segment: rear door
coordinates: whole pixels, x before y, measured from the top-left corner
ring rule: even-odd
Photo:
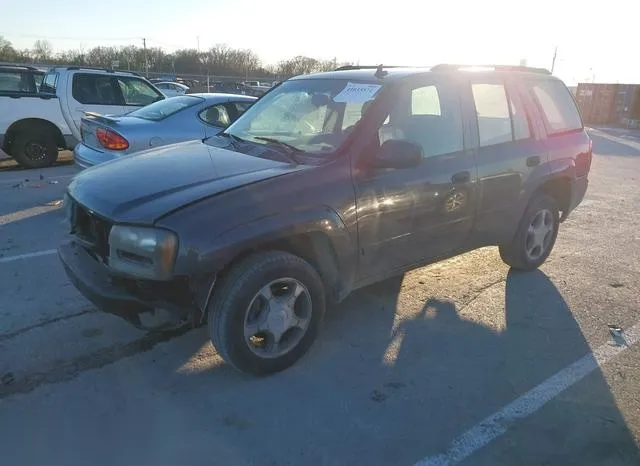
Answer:
[[[125,112],[125,108],[120,90],[117,82],[112,75],[104,73],[81,72],[75,72],[67,82],[67,104],[72,121],[70,123],[74,136],[80,140],[80,131],[81,119],[85,112],[93,112],[105,115],[119,115]]]
[[[468,85],[475,108],[476,141],[478,168],[479,198],[474,239],[480,243],[494,244],[507,239],[512,233],[509,227],[517,224],[527,184],[535,178],[542,178],[548,175],[547,154],[540,129],[536,125],[532,106],[522,83],[496,74],[472,76]]]

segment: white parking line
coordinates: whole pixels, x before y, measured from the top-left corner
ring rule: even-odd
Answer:
[[[484,419],[454,440],[443,454],[425,458],[418,462],[415,466],[437,466],[454,465],[460,462],[505,433],[514,421],[525,418],[539,410],[548,402],[598,368],[605,364],[612,358],[618,355],[640,341],[640,322],[631,328],[625,331],[627,346],[615,346],[609,343],[601,346],[565,368],[506,406],[499,411]]]
[[[39,257],[58,253],[56,249],[51,249],[49,250],[39,251],[35,252],[6,257],[0,257],[0,263],[6,263],[24,259]]]

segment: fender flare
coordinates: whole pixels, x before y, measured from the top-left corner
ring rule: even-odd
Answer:
[[[184,251],[176,262],[175,273],[179,275],[208,274],[221,272],[231,264],[248,253],[259,250],[271,244],[276,244],[304,236],[312,238],[312,246],[318,259],[321,274],[326,281],[327,274],[334,278],[328,280],[339,289],[327,290],[339,300],[348,294],[356,277],[358,254],[355,232],[350,232],[342,219],[336,211],[327,206],[317,206],[306,210],[281,213],[255,219],[249,222],[234,226],[213,238],[209,238],[206,243],[200,243],[200,247]],[[335,264],[335,270],[331,271],[331,264]]]

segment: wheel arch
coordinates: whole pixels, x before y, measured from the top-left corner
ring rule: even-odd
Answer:
[[[350,293],[356,278],[357,250],[355,243],[339,216],[329,208],[297,214],[295,217],[277,215],[270,219],[262,219],[231,229],[212,241],[218,246],[218,251],[200,252],[197,259],[186,260],[180,268],[184,270],[197,270],[204,278],[198,287],[200,291],[196,296],[198,307],[204,311],[215,289],[215,284],[238,263],[250,255],[263,251],[276,250],[288,252],[300,257],[312,265],[320,275],[325,286],[328,302],[333,303],[339,302]]]
[[[24,131],[50,131],[54,136],[57,147],[65,147],[65,141],[61,130],[53,123],[45,119],[37,118],[25,118],[12,123],[9,127],[6,132],[2,148],[7,154],[12,155],[12,147],[17,135]]]
[[[558,209],[561,213],[561,222],[565,219],[569,211],[571,199],[571,178],[568,176],[558,176],[543,182],[534,192],[531,198],[532,200],[535,196],[543,194],[548,195],[556,201]]]

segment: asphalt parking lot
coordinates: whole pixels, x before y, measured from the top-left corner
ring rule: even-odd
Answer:
[[[562,226],[554,252],[540,271],[526,274],[512,273],[501,261],[496,248],[484,248],[357,292],[328,314],[320,338],[309,354],[290,370],[261,380],[241,375],[222,363],[209,342],[205,328],[166,337],[148,335],[94,309],[67,280],[54,250],[66,236],[60,199],[75,170],[69,163],[38,171],[16,170],[7,162],[0,164],[0,456],[6,465],[414,465],[640,465],[640,140],[601,130],[592,131],[595,153],[586,200]],[[620,337],[613,338],[609,325],[624,329]]]

